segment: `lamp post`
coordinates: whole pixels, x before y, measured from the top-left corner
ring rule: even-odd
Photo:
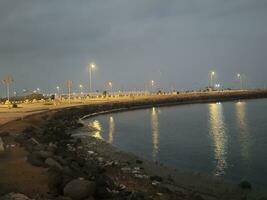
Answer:
[[[240,88],[242,91],[243,87],[243,84],[242,75],[238,73],[237,76],[237,77],[240,82]]]
[[[153,93],[154,88],[154,84],[155,84],[154,80],[151,80],[151,88]]]
[[[60,99],[60,87],[58,86],[56,87],[57,91],[57,94]]]
[[[113,88],[113,85],[111,81],[108,83],[108,84],[110,88],[111,92]]]
[[[91,63],[89,66],[89,92],[92,92],[92,69],[94,69],[96,67],[95,64]]]
[[[213,84],[215,73],[216,72],[212,71],[210,73],[210,86],[212,89],[213,85]]]
[[[71,102],[71,88],[73,84],[74,83],[70,80],[67,80],[66,84],[68,88],[68,95],[69,105]]]
[[[79,86],[80,90],[80,94],[83,94],[83,85],[81,83]]]

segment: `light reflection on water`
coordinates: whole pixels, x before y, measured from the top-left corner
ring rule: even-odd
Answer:
[[[159,129],[158,112],[157,114],[158,110],[154,107],[153,106],[151,113],[151,124],[152,138],[152,142],[153,146],[152,155],[153,160],[155,161],[157,160],[157,156],[159,151]]]
[[[224,121],[223,108],[221,103],[212,104],[209,104],[209,112],[210,120],[209,118],[210,128],[209,132],[213,142],[214,150],[214,154],[216,162],[217,162],[216,167],[214,171],[214,175],[218,176],[219,175],[223,175],[225,172],[226,167],[227,169],[227,133],[225,127]]]
[[[251,140],[248,128],[246,116],[246,102],[237,102],[236,104],[235,102],[236,112],[236,116],[237,124],[239,131],[239,140],[241,148],[241,153],[242,159],[246,162],[248,162],[249,161],[250,153]]]
[[[111,115],[109,118],[109,136],[108,141],[111,145],[113,143],[115,130],[115,124],[114,119]]]
[[[91,130],[92,136],[99,139],[103,140],[102,133],[102,127],[101,123],[97,120],[94,120],[93,122],[89,124],[89,126]]]
[[[164,108],[156,108],[99,116],[88,121],[91,128],[90,134],[97,138],[104,140],[124,150],[132,152],[149,159],[162,162],[169,165],[173,165],[179,168],[189,168],[198,171],[211,173],[216,176],[221,176],[240,181],[244,179],[262,183],[261,178],[261,174],[267,174],[267,160],[264,155],[267,144],[267,137],[265,133],[266,126],[262,124],[266,118],[267,100],[262,101],[236,102],[201,104],[195,105]]]

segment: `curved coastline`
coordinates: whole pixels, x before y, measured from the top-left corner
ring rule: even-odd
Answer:
[[[125,107],[103,110],[96,112],[88,114],[83,115],[80,119],[81,120],[107,114],[114,113],[124,112],[134,110],[138,110],[156,107],[167,107],[183,105],[198,104],[212,103],[221,102],[233,101],[244,100],[256,99],[263,98],[267,98],[267,91],[259,90],[260,91],[256,90],[257,91],[248,91],[236,93],[232,93],[232,95],[226,94],[228,95],[223,95],[219,92],[212,96],[205,96],[207,95],[197,97],[196,95],[193,99],[182,99],[184,98],[180,99],[179,96],[174,102],[172,98],[171,101],[161,102],[154,101],[150,102],[149,101],[147,105],[137,105]]]
[[[132,110],[149,108],[157,106],[170,106],[197,103],[205,103],[223,101],[229,101],[245,99],[267,98],[267,91],[244,91],[240,92],[203,94],[190,94],[183,96],[175,95],[168,97],[164,97],[138,100],[107,103],[102,103],[94,105],[79,105],[74,107],[62,108],[53,111],[49,110],[29,116],[17,121],[10,122],[0,127],[5,131],[9,131],[12,126],[12,123],[21,123],[25,120],[31,121],[30,128],[39,129],[43,131],[32,130],[32,135],[41,141],[48,136],[44,135],[44,133],[49,130],[58,135],[56,138],[48,137],[48,141],[46,143],[62,139],[66,142],[70,142],[70,139],[63,139],[61,134],[54,129],[61,122],[61,126],[66,125],[66,127],[61,127],[61,131],[69,130],[73,131],[80,126],[75,122],[80,119],[82,120],[89,117],[94,117],[98,115]],[[222,197],[226,199],[238,199],[246,194],[246,193],[234,185],[225,181],[193,172],[180,171],[177,169],[165,166],[158,163],[154,163],[150,161],[143,160],[132,154],[121,151],[103,141],[92,138],[92,140],[86,145],[91,148],[85,150],[95,152],[106,161],[110,161],[110,157],[112,157],[112,161],[121,163],[118,170],[120,171],[122,167],[130,163],[130,167],[140,166],[134,162],[141,159],[144,174],[148,174],[148,176],[159,175],[164,179],[163,183],[159,186],[158,191],[165,190],[169,192],[189,194],[196,193],[208,198],[218,199]],[[30,152],[27,145],[26,146],[22,144],[26,151],[27,156]],[[29,131],[29,124],[22,126]],[[167,180],[171,177],[173,181]],[[34,121],[38,119],[38,123]],[[61,155],[62,151],[58,153]],[[25,130],[20,131],[25,132]]]

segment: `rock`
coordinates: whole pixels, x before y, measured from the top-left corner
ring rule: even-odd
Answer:
[[[56,149],[57,149],[57,145],[50,142],[47,148],[47,151],[49,151],[53,153],[55,153]]]
[[[144,162],[142,160],[138,160],[137,158],[136,163],[138,164],[142,164]]]
[[[45,160],[46,159],[53,156],[53,153],[48,151],[41,151],[37,152],[37,153],[41,158]]]
[[[64,187],[64,196],[66,196],[71,198],[74,200],[80,200],[84,199],[88,197],[90,197],[94,194],[95,190],[95,183],[84,179],[83,178],[79,178],[71,181]]]
[[[102,174],[102,175],[97,176],[96,183],[97,187],[102,187],[109,188],[111,190],[115,189],[115,184],[113,180],[106,175]]]
[[[160,184],[160,182],[156,181],[152,181],[152,185],[155,186],[161,185]]]
[[[102,187],[97,187],[95,194],[95,197],[98,199],[108,199],[112,197],[112,194],[110,190],[106,187],[100,186]]]
[[[50,192],[55,193],[55,194],[58,193],[62,193],[62,188],[63,176],[62,172],[57,168],[54,167],[50,168],[49,167],[48,174],[48,186],[50,190]]]
[[[0,152],[5,150],[4,147],[4,143],[1,137],[0,138]]]
[[[27,156],[27,158],[28,162],[33,165],[39,167],[44,167],[45,165],[43,159],[35,152],[30,154]]]
[[[248,190],[252,189],[252,188],[251,184],[247,181],[243,181],[239,183],[239,186],[243,189],[248,189]]]
[[[158,176],[150,176],[150,180],[153,181],[162,182],[163,181],[162,177]]]
[[[144,194],[143,192],[133,192],[129,197],[128,199],[131,200],[143,200],[147,199]]]
[[[0,196],[0,200],[29,200],[31,199],[26,196],[22,194],[16,193],[10,193],[5,195],[1,197]]]
[[[60,170],[62,170],[64,168],[60,165],[62,164],[58,164],[60,163],[55,160],[51,158],[47,158],[45,161],[45,164],[49,166],[50,167],[55,167],[59,169]]]
[[[8,132],[1,132],[0,134],[3,138],[4,137],[10,136],[10,133]]]

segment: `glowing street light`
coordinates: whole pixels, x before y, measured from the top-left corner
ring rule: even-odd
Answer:
[[[89,66],[89,85],[90,91],[88,92],[92,92],[92,69],[95,69],[96,68],[95,64],[91,63]]]
[[[79,85],[80,91],[80,93],[83,94],[83,85],[81,84]]]
[[[113,86],[112,82],[110,81],[108,84],[111,90],[112,90]]]
[[[153,90],[155,82],[154,80],[151,80],[151,87],[153,93]]]
[[[237,77],[240,82],[240,89],[244,88],[243,87],[243,84],[242,75],[238,73],[237,76]]]
[[[213,86],[214,77],[216,73],[213,71],[211,71],[210,74],[210,87],[214,87]]]

